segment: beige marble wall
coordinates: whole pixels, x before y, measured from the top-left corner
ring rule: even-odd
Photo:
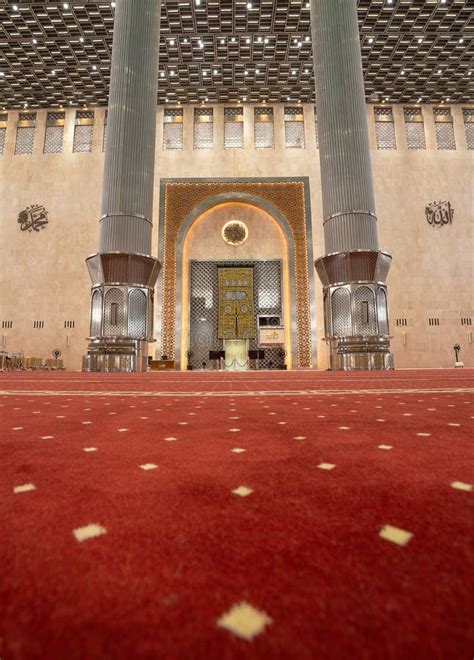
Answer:
[[[452,344],[460,342],[464,364],[474,366],[473,326],[461,326],[461,317],[474,318],[472,277],[473,153],[466,148],[461,106],[452,106],[457,146],[456,151],[437,151],[431,106],[423,106],[427,150],[410,152],[406,147],[402,107],[394,106],[397,146],[395,151],[376,151],[373,107],[367,107],[379,224],[380,247],[393,255],[393,265],[388,279],[392,342],[397,367],[427,367],[450,366],[453,362]],[[75,111],[67,109],[63,154],[42,154],[46,111],[38,111],[34,153],[27,156],[14,156],[17,112],[9,112],[5,153],[0,158],[0,322],[13,320],[13,329],[0,328],[4,349],[47,358],[53,348],[61,348],[68,368],[78,369],[87,343],[89,307],[89,280],[83,259],[97,249],[103,162],[102,143],[104,109],[96,109],[93,151],[87,154],[71,153]],[[244,106],[244,150],[223,149],[223,106],[215,106],[214,149],[194,152],[192,142],[192,119],[194,107],[184,107],[184,150],[162,151],[162,106],[157,111],[157,158],[154,219],[153,254],[157,254],[160,178],[308,176],[310,181],[314,255],[324,254],[318,152],[315,147],[313,107],[304,105],[306,145],[304,149],[284,149],[283,106],[274,106],[275,128],[275,149],[255,150],[253,143],[253,106]],[[18,213],[32,203],[43,204],[49,212],[49,225],[40,233],[21,232],[17,221]],[[454,224],[437,229],[429,226],[423,213],[426,203],[447,199],[455,209]],[[318,367],[326,366],[320,285],[315,286],[318,315]],[[33,330],[33,320],[44,320],[44,330]],[[440,318],[440,326],[429,327],[429,317]],[[407,318],[407,327],[396,327],[396,318]],[[75,329],[64,329],[64,320],[75,320]]]

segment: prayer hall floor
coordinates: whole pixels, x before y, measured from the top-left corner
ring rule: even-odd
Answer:
[[[471,658],[474,650],[472,593],[473,549],[472,545],[474,369],[378,372],[162,372],[143,374],[99,374],[32,372],[0,374],[0,437],[2,461],[0,656],[5,659],[54,658],[229,658]]]

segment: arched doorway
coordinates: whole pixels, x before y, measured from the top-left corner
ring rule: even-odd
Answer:
[[[289,259],[290,251],[287,236],[277,221],[266,211],[250,203],[223,201],[197,216],[182,237],[181,283],[180,362],[182,368],[188,364],[196,368],[209,364],[209,353],[225,349],[226,340],[219,336],[219,288],[218,275],[225,267],[226,273],[248,271],[252,273],[252,302],[251,325],[246,342],[245,357],[236,359],[235,364],[243,368],[249,351],[255,351],[265,343],[263,356],[259,363],[260,368],[275,368],[286,364],[288,368],[292,367],[296,341],[291,326],[291,299],[294,307],[294,291],[292,292]],[[242,233],[237,236],[227,234],[235,227],[236,222]],[[192,355],[187,359],[188,349]]]

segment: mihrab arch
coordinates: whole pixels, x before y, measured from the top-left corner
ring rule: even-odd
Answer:
[[[247,204],[263,210],[276,222],[285,236],[288,247],[288,259],[290,278],[290,305],[291,333],[295,338],[293,366],[310,367],[316,362],[316,328],[314,304],[311,221],[309,198],[309,186],[307,178],[286,178],[282,179],[167,179],[161,181],[159,240],[159,257],[163,267],[158,284],[157,333],[160,352],[180,363],[181,278],[184,240],[194,222],[207,211],[220,204],[235,203]]]

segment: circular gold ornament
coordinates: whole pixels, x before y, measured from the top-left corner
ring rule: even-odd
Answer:
[[[243,222],[235,220],[231,220],[224,225],[222,229],[222,237],[225,242],[233,246],[237,246],[242,244],[248,237],[248,228]]]

